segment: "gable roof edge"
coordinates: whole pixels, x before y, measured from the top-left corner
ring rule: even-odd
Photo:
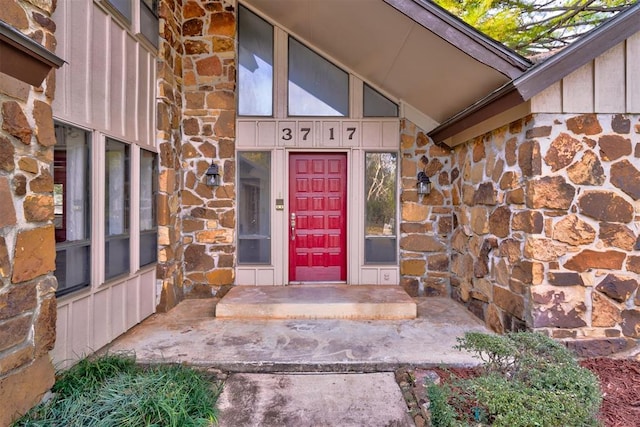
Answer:
[[[394,8],[456,48],[480,62],[513,79],[521,75],[532,66],[531,62],[506,46],[475,29],[436,4],[426,0],[383,0],[390,6]]]

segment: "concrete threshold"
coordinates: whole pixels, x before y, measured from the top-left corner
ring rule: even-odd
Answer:
[[[400,286],[363,285],[313,284],[313,285],[267,286],[238,286],[231,289],[216,306],[216,317],[222,319],[332,319],[377,320],[415,319],[417,315],[417,304]]]

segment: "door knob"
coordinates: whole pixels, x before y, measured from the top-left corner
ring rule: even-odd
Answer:
[[[295,237],[296,219],[296,215],[295,213],[291,213],[290,218],[290,234],[292,242],[294,239],[295,241]]]

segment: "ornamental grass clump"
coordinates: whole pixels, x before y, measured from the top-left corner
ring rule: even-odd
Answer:
[[[529,332],[512,333],[500,336],[471,332],[458,340],[457,350],[466,350],[482,360],[483,364],[477,377],[469,379],[457,379],[442,385],[428,384],[427,391],[430,401],[431,421],[433,426],[487,425],[515,427],[522,426],[598,426],[596,417],[601,403],[601,395],[597,378],[587,369],[580,367],[573,355],[564,346],[542,334]]]
[[[81,426],[176,426],[211,426],[216,420],[215,404],[221,388],[218,382],[193,369],[178,365],[162,365],[147,367],[138,366],[132,357],[117,355],[108,355],[93,359],[84,359],[70,369],[61,373],[53,388],[54,397],[33,409],[13,425],[18,426],[68,427]]]

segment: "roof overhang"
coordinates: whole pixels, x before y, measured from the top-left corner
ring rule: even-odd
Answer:
[[[38,43],[13,28],[4,22],[0,20],[0,72],[10,76],[34,86],[40,86],[52,68],[59,68],[65,62]]]

